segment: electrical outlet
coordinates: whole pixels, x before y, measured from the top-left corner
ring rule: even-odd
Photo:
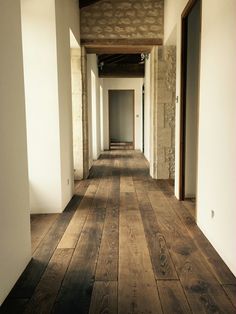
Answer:
[[[70,183],[70,180],[68,178],[67,180],[67,185],[71,184]]]
[[[213,210],[211,210],[211,218],[213,219],[215,215],[215,211]]]

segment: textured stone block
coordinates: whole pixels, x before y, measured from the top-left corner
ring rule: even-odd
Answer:
[[[169,165],[166,161],[166,163],[157,163],[157,179],[169,179]]]
[[[133,8],[139,10],[143,9],[143,8],[140,2],[135,3],[133,4]]]
[[[118,24],[119,24],[123,25],[122,24],[126,25],[130,25],[131,23],[131,19],[129,18],[120,18]]]
[[[172,92],[169,90],[168,90],[164,80],[158,80],[158,94],[157,92],[158,103],[171,103],[172,101]]]
[[[150,9],[154,8],[153,7],[153,3],[151,2],[143,2],[143,7],[145,10]]]
[[[175,128],[175,104],[173,103],[169,104],[165,104],[164,106],[165,112],[165,127],[169,127],[173,129]]]
[[[104,17],[112,17],[113,15],[113,11],[111,10],[107,10],[109,11],[106,11],[102,14],[104,14]]]
[[[112,3],[111,3],[107,1],[100,4],[100,9],[106,11],[107,10],[111,10],[113,7]]]
[[[144,24],[155,24],[155,18],[153,17],[145,17],[144,20]]]
[[[157,159],[158,157],[158,163],[165,163],[166,161],[166,155],[165,148],[158,148],[157,157],[158,155]]]
[[[126,16],[129,17],[133,17],[138,13],[133,10],[127,10],[125,13]]]
[[[130,0],[130,2],[126,1],[128,2],[123,2],[117,3],[115,7],[117,8],[115,9],[126,10],[130,9],[132,8],[132,4]]]
[[[160,129],[165,127],[165,111],[164,104],[158,104],[157,109],[157,127]]]
[[[163,147],[171,147],[171,129],[169,128],[164,128],[162,129],[158,129],[157,132],[157,146],[158,148]]]

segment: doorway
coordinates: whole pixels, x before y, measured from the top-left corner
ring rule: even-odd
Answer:
[[[197,165],[198,143],[198,108],[199,96],[200,52],[201,26],[201,0],[190,0],[185,9],[182,15],[182,39],[181,74],[181,110],[180,133],[180,192],[179,190],[180,200],[184,200],[189,199],[193,200],[196,198],[197,184]]]
[[[134,149],[134,90],[108,90],[109,96],[109,146],[110,150],[115,149]]]

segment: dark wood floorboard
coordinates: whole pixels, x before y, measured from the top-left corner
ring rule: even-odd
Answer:
[[[236,313],[236,279],[211,245],[196,225],[194,215],[194,205],[192,201],[180,202],[174,197],[173,180],[153,180],[149,175],[148,163],[140,152],[128,150],[115,150],[102,154],[91,169],[89,179],[82,181],[77,181],[75,185],[75,195],[63,213],[59,215],[35,215],[31,217],[33,257],[31,261],[0,309],[0,313],[43,313],[79,313],[144,314],[205,313],[232,314]]]

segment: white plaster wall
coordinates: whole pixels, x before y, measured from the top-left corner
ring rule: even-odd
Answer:
[[[151,89],[151,67],[150,63],[151,55],[148,60],[145,61],[145,73],[144,84],[145,88],[144,101],[144,154],[147,160],[150,162],[150,123],[151,123],[150,119],[150,115]]]
[[[104,117],[103,121],[104,133],[104,149],[109,149],[109,120],[108,115],[109,117],[108,110],[108,90],[135,90],[135,149],[142,149],[142,92],[143,78],[103,78],[103,99]]]
[[[179,33],[181,25],[180,21],[180,17],[188,1],[189,0],[165,0],[164,3],[164,44],[168,44],[173,45],[176,43],[176,38],[177,32]]]
[[[235,87],[236,77],[236,43],[235,39],[236,19],[236,5],[235,0],[203,0],[202,7],[202,35],[201,58],[200,100],[199,133],[199,155],[198,178],[198,203],[197,218],[198,224],[208,238],[235,275],[236,275],[236,268],[235,231],[236,225],[235,194],[236,172],[236,91]],[[214,219],[211,218],[211,210],[215,210],[215,215]]]
[[[198,103],[199,81],[199,60],[200,28],[200,2],[197,2],[189,15],[188,20],[188,37],[187,41],[188,45],[187,50],[187,75],[186,98],[186,130],[185,165],[185,197],[196,197],[197,170],[197,144],[198,136],[197,132],[198,116]]]
[[[1,44],[0,55],[0,141],[1,148],[0,161],[0,248],[1,255],[0,260],[0,305],[1,305],[29,261],[31,256],[29,198],[27,159],[26,128],[24,91],[23,62],[22,51],[20,9],[20,1],[0,0],[0,40]]]
[[[175,143],[175,194],[178,199],[179,197],[179,165],[180,159],[179,161],[180,148],[179,144],[180,132],[180,78],[181,56],[181,15],[188,1],[189,0],[165,0],[164,5],[164,44],[176,45],[176,96],[178,99],[176,106]]]
[[[70,34],[70,28],[79,43],[79,15],[78,4],[76,0],[65,1],[43,0],[39,2],[35,0],[22,0],[22,17],[24,68],[26,103],[29,170],[30,188],[30,204],[31,212],[38,213],[61,212],[69,201],[73,193],[73,163],[72,140],[71,77]]]
[[[103,128],[104,123],[103,118],[104,120],[103,107],[104,107],[103,104],[103,80],[101,77],[99,81],[100,97],[100,125],[101,147],[101,152],[105,151],[104,150],[104,126]]]
[[[27,132],[28,158],[30,189],[30,204],[31,212],[62,212],[61,199],[61,180],[59,124],[58,91],[56,37],[55,10],[54,0],[43,0],[39,2],[36,0],[22,0],[21,3],[24,70],[26,103]]]
[[[98,76],[97,57],[95,54],[87,54],[87,78],[88,94],[87,92],[88,98],[88,108],[89,130],[89,168],[91,168],[93,161],[97,159],[101,152],[101,142],[100,119],[100,80]],[[94,101],[95,105],[95,111],[93,111],[96,116],[92,117],[92,102],[93,96],[95,97]],[[93,121],[95,121],[96,126],[95,127]],[[94,81],[92,78],[94,74]],[[95,131],[94,126],[96,129]]]
[[[234,274],[236,275],[236,267],[235,262],[236,258],[235,243],[234,244],[236,214],[235,207],[235,197],[236,165],[235,167],[236,153],[235,135],[236,131],[236,91],[235,87],[236,75],[236,44],[234,31],[236,27],[236,13],[234,0],[227,0],[223,2],[219,0],[202,0],[202,28],[201,53],[199,127],[199,137],[197,198],[198,202],[197,213],[197,223],[206,236],[211,242]],[[165,43],[167,43],[169,34],[176,26],[177,70],[176,94],[179,98],[180,92],[181,22],[181,13],[188,0],[165,0]],[[179,162],[179,128],[180,114],[178,101],[176,105],[176,176],[175,193],[178,198]],[[211,210],[215,210],[215,218],[211,219]]]
[[[57,57],[58,83],[59,109],[60,143],[61,167],[61,186],[62,208],[64,208],[72,197],[74,188],[73,144],[72,125],[72,103],[71,80],[71,65],[70,42],[70,30],[71,30],[77,42],[80,43],[80,29],[78,0],[55,0],[56,18]]]

